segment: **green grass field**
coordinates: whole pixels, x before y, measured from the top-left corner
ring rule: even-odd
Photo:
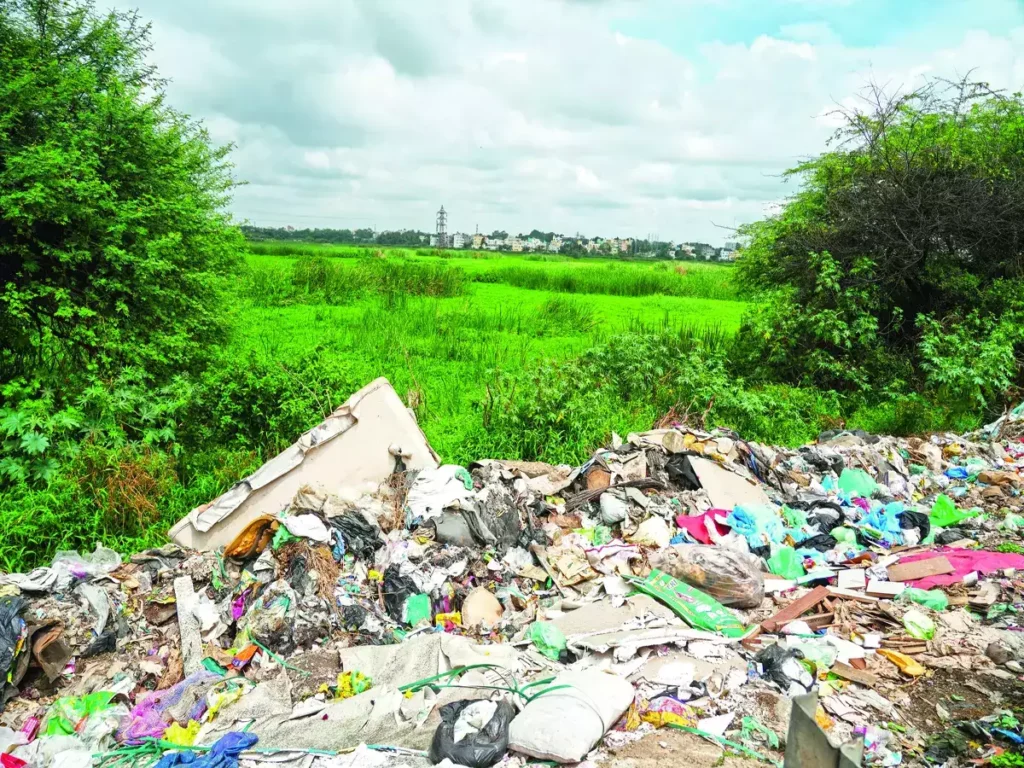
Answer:
[[[483,257],[443,257],[401,249],[389,249],[383,258],[368,256],[368,249],[310,246],[296,253],[291,243],[275,256],[265,242],[247,257],[248,298],[235,313],[232,352],[239,356],[251,355],[289,367],[311,353],[332,358],[356,386],[383,375],[390,379],[401,396],[414,403],[422,426],[438,453],[447,460],[466,461],[475,458],[465,439],[479,424],[480,405],[497,377],[545,362],[565,360],[604,342],[616,333],[667,328],[681,333],[693,330],[720,336],[733,335],[748,304],[739,300],[695,295],[703,287],[714,296],[736,296],[729,266],[550,259],[483,253]],[[329,255],[329,267],[309,268],[308,255]],[[366,269],[375,274],[372,290],[367,288]],[[299,295],[294,293],[296,281],[302,284]],[[311,283],[324,288],[309,292]]]

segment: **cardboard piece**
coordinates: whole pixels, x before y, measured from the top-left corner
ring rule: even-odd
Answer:
[[[848,589],[853,590],[858,589],[863,590],[866,586],[866,573],[864,569],[847,569],[838,572],[838,587],[841,589]]]
[[[762,630],[770,633],[775,632],[780,625],[788,621],[796,619],[811,610],[829,596],[829,589],[825,587],[818,587],[783,608],[773,616],[761,623]]]
[[[689,456],[688,460],[702,486],[709,498],[713,508],[731,510],[738,505],[763,505],[770,504],[770,499],[760,486],[738,474],[727,470],[715,461],[697,456]]]
[[[955,570],[947,558],[943,556],[936,557],[909,563],[892,565],[887,570],[889,580],[893,582],[905,582],[943,574],[953,573]]]
[[[878,602],[878,598],[866,595],[864,592],[853,590],[848,590],[831,587],[829,589],[829,596],[833,598],[848,599],[863,602],[874,603]]]
[[[879,581],[873,579],[868,582],[866,593],[869,595],[886,599],[893,599],[899,596],[907,588],[904,584],[896,582]]]
[[[264,514],[276,515],[288,505],[303,485],[328,494],[355,495],[375,491],[394,471],[397,455],[401,455],[407,469],[432,469],[438,467],[438,460],[411,413],[385,378],[378,378],[354,394],[323,422],[301,436],[298,441],[212,502],[194,509],[171,528],[169,538],[182,547],[208,551],[229,545],[249,523]]]
[[[873,688],[877,685],[879,679],[876,675],[865,670],[861,670],[842,662],[837,661],[833,666],[830,671],[834,674],[843,679],[858,683],[865,686]]]

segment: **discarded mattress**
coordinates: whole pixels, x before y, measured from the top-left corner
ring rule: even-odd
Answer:
[[[288,506],[298,490],[304,486],[343,497],[373,491],[393,472],[400,454],[407,469],[432,469],[438,467],[438,460],[412,414],[404,405],[386,378],[378,378],[354,394],[324,421],[301,436],[298,441],[212,502],[194,509],[170,529],[169,536],[177,545],[200,550],[212,550],[229,544],[251,521],[264,514],[275,515]]]

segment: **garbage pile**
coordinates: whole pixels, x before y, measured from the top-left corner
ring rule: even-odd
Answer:
[[[850,744],[865,765],[983,764],[1021,749],[1020,698],[1024,676],[1023,408],[974,435],[900,439],[853,432],[828,433],[796,451],[749,442],[732,432],[673,427],[617,438],[580,467],[488,459],[465,467],[435,464],[429,446],[412,444],[407,422],[401,438],[366,415],[375,401],[395,394],[378,381],[376,393],[346,403],[344,428],[311,430],[298,445],[174,528],[206,549],[170,545],[125,557],[99,545],[92,554],[59,553],[50,566],[0,577],[0,759],[4,767],[75,768],[129,764],[236,766],[269,763],[322,766],[524,765],[536,761],[614,765],[671,748],[670,739],[703,740],[747,758],[800,768],[813,742],[823,764],[836,763],[827,751]],[[340,481],[350,470],[324,458],[345,451],[362,463],[358,488]],[[329,443],[357,438],[361,450]],[[389,467],[375,485],[371,465]],[[284,486],[292,495],[280,509],[275,505]]]

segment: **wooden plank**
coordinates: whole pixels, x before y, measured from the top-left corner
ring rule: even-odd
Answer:
[[[829,591],[830,596],[836,598],[851,600],[868,603],[877,603],[879,599],[867,595],[861,592],[851,590],[847,590],[831,587]]]
[[[911,563],[902,563],[890,566],[887,571],[889,580],[895,582],[902,582],[920,579],[932,576],[952,573],[956,570],[945,556],[938,556],[930,559],[916,561]]]
[[[843,679],[858,683],[874,689],[878,682],[878,677],[872,673],[865,670],[857,669],[850,665],[837,661],[831,669],[831,672]]]
[[[812,609],[829,596],[829,589],[825,587],[817,587],[811,591],[783,608],[773,616],[761,623],[762,629],[766,632],[775,632],[780,623],[798,618]]]

